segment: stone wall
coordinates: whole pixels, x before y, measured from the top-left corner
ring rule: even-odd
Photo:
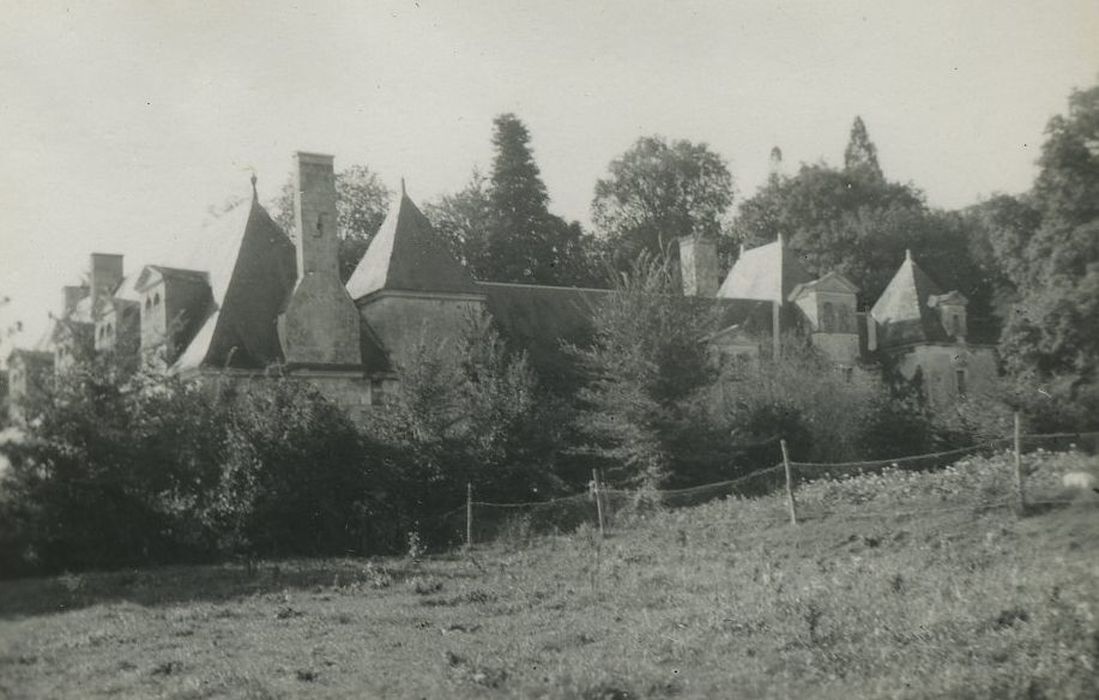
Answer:
[[[474,295],[440,294],[420,294],[407,292],[383,291],[360,302],[359,308],[362,315],[381,341],[393,362],[397,364],[414,353],[420,343],[434,344],[452,342],[461,336],[471,316],[483,314],[485,310],[485,298]]]
[[[896,356],[897,368],[904,378],[911,381],[919,374],[922,378],[922,388],[929,405],[935,408],[945,408],[954,404],[962,392],[971,396],[989,391],[995,386],[998,376],[996,352],[992,347],[946,344],[924,344],[911,347],[904,354]],[[964,385],[959,387],[959,378]]]

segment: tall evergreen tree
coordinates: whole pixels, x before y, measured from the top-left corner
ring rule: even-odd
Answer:
[[[574,245],[573,239],[579,232],[550,214],[547,207],[549,198],[531,149],[529,130],[516,115],[510,113],[497,116],[494,120],[493,144],[495,152],[490,179],[489,200],[493,215],[487,241],[488,270],[495,281],[554,283],[562,252]]]
[[[878,161],[876,145],[870,140],[864,121],[857,115],[852,125],[849,139],[844,156],[845,170],[852,173],[859,173],[875,179],[883,179],[884,175]]]
[[[459,259],[480,279],[490,281],[589,286],[597,285],[603,278],[600,249],[593,236],[585,233],[577,222],[568,222],[548,211],[549,198],[531,149],[529,129],[513,114],[502,114],[494,120],[493,143],[495,154],[490,175],[487,179],[475,171],[468,185],[462,191],[425,205],[425,213]]]

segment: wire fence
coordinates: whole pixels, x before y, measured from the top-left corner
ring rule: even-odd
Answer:
[[[1036,482],[1045,485],[1027,497],[1024,493],[1029,468],[1021,462],[1024,454],[1072,451],[1087,455],[1099,455],[1099,431],[1078,433],[1022,434],[926,454],[836,463],[798,461],[788,458],[769,467],[732,479],[681,489],[633,491],[606,487],[596,475],[584,493],[542,501],[515,503],[498,503],[476,500],[471,493],[467,503],[439,517],[439,529],[449,545],[466,545],[500,540],[525,541],[536,535],[566,534],[587,527],[604,533],[622,525],[627,519],[648,510],[673,509],[696,506],[720,499],[768,496],[787,492],[785,513],[776,508],[773,520],[797,522],[798,518],[820,519],[842,512],[844,517],[873,518],[913,516],[931,511],[966,511],[1014,508],[1054,507],[1074,501],[1052,484],[1060,484],[1060,475],[1048,475]],[[881,474],[888,471],[929,472],[945,468],[969,457],[1003,454],[1008,468],[1014,467],[1015,493],[1007,497],[976,494],[964,505],[949,501],[934,505],[923,504],[918,508],[859,509],[855,511],[830,508],[828,503],[797,504],[797,489],[816,482],[839,481],[869,474]]]

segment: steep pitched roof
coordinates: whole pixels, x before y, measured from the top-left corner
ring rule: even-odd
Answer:
[[[349,295],[356,300],[381,289],[454,293],[479,293],[472,278],[462,265],[450,255],[433,230],[430,223],[406,194],[402,192],[397,203],[392,207],[346,285]]]
[[[879,328],[878,339],[880,347],[886,347],[917,342],[936,342],[949,340],[937,314],[929,304],[929,298],[942,294],[941,289],[915,262],[910,253],[906,253],[906,258],[870,311]]]
[[[138,299],[137,292],[143,290],[150,284],[161,278],[165,279],[209,282],[209,274],[203,270],[185,269],[160,265],[146,265],[133,285],[134,293],[134,300]],[[118,292],[114,296],[119,297]]]
[[[502,283],[477,282],[476,286],[486,297],[488,309],[499,332],[513,347],[526,351],[532,368],[550,386],[566,390],[574,388],[580,379],[576,362],[563,350],[566,344],[582,347],[591,343],[595,332],[593,319],[601,304],[617,292],[613,290]],[[699,302],[713,304],[712,330],[717,331],[736,325],[748,333],[769,332],[773,307],[770,302],[740,299],[711,299],[691,298]],[[785,310],[783,324],[793,323],[792,315]]]
[[[716,295],[721,298],[763,300],[785,302],[796,286],[812,282],[812,277],[805,269],[795,253],[786,247],[781,236],[775,242],[744,251],[731,270]]]
[[[578,381],[576,365],[564,352],[564,343],[582,346],[590,343],[594,330],[592,322],[594,310],[611,291],[605,290],[499,283],[477,282],[477,290],[486,296],[488,310],[495,326],[512,347],[526,351],[532,368],[546,382],[553,387],[568,388]]]
[[[196,248],[186,268],[161,268],[172,274],[193,275],[195,270],[206,270],[212,294],[212,311],[173,366],[176,371],[205,366],[251,368],[262,368],[283,358],[277,331],[277,316],[296,279],[296,263],[293,243],[255,199],[235,207],[207,227],[195,240]]]
[[[799,298],[801,294],[815,290],[827,292],[840,292],[854,294],[859,291],[856,285],[838,272],[833,271],[813,281],[796,285],[788,296],[788,301],[794,301]]]
[[[202,367],[261,369],[284,359],[277,329],[278,317],[295,285],[297,274],[294,244],[257,201],[236,206],[209,225],[196,237],[194,254],[180,258],[189,268],[155,267],[166,274],[193,279],[198,274],[209,280],[212,294],[211,311],[172,367],[173,371],[193,370]],[[369,372],[386,372],[392,370],[388,355],[372,331],[362,322],[360,337],[363,365]]]

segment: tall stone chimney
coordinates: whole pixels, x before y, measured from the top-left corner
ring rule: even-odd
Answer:
[[[298,279],[286,308],[279,320],[279,333],[287,363],[351,365],[361,365],[358,311],[339,278],[335,176],[332,156],[298,152],[295,156],[295,196],[296,250]]]
[[[123,279],[123,256],[119,254],[91,253],[90,280],[91,306],[93,314],[96,313],[101,298],[110,296]]]
[[[679,251],[683,293],[687,296],[716,297],[719,286],[717,263],[716,244],[712,239],[693,235],[681,237],[679,241]]]

